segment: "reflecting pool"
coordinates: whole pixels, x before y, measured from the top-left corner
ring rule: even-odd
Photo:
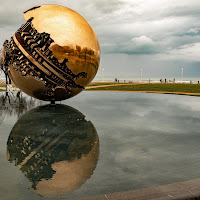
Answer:
[[[200,99],[197,97],[161,94],[154,94],[86,91],[78,96],[55,105],[51,105],[17,93],[6,94],[0,92],[0,192],[2,200],[16,199],[23,200],[28,199],[32,200],[49,199],[70,199],[138,189],[180,182],[200,177]]]

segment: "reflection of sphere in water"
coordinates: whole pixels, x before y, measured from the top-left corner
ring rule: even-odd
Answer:
[[[9,68],[9,74],[14,83],[23,91],[29,95],[42,100],[53,100],[57,101],[66,99],[74,96],[81,92],[87,84],[88,85],[96,75],[99,65],[100,57],[100,49],[97,37],[93,29],[83,17],[71,9],[57,5],[42,5],[30,9],[24,12],[24,17],[27,22],[18,29],[10,41],[5,41],[4,46],[4,65]]]
[[[19,168],[32,183],[32,191],[43,196],[49,196],[64,195],[77,189],[92,175],[97,164],[99,153],[99,142],[97,133],[94,127],[90,121],[86,121],[83,114],[71,107],[62,105],[57,105],[53,106],[50,105],[38,107],[28,112],[19,119],[13,128],[8,139],[7,146],[8,161],[15,161],[15,163]]]

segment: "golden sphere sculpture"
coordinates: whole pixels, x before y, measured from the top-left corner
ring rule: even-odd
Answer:
[[[78,94],[92,81],[96,74],[99,66],[100,58],[100,49],[97,36],[92,28],[84,18],[76,12],[68,8],[58,5],[42,5],[40,6],[34,7],[24,12],[24,17],[26,21],[15,33],[9,42],[7,39],[4,43],[3,53],[4,57],[4,66],[5,70],[15,84],[25,93],[35,98],[47,101],[58,101],[70,98]]]

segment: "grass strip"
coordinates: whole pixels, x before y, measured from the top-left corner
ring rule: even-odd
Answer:
[[[101,90],[108,90],[131,91],[148,91],[171,92],[175,92],[192,93],[200,93],[200,84],[159,84],[151,84],[147,83],[149,84],[141,84],[133,85],[131,84],[123,85],[108,87],[110,86],[104,87],[100,87],[96,88],[86,89],[87,90],[96,90],[94,91]]]

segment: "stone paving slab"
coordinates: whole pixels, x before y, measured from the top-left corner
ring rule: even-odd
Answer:
[[[108,194],[101,195],[97,196],[87,197],[82,198],[62,199],[63,200],[200,200],[200,178],[196,179],[177,183],[154,187],[136,190],[127,191],[123,192],[119,192]]]

